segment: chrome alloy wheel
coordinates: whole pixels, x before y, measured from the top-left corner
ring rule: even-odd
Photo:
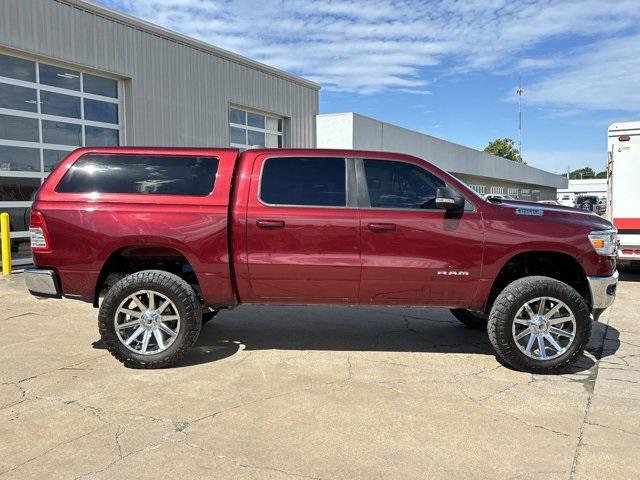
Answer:
[[[119,340],[131,351],[138,354],[149,355],[163,352],[172,345],[178,334],[180,327],[180,315],[174,303],[167,297],[155,291],[147,290],[140,290],[128,296],[119,306],[114,317],[114,327]]]
[[[565,353],[572,344],[576,333],[576,322],[573,312],[563,301],[550,297],[539,297],[525,303],[518,311],[512,325],[513,338],[520,351],[530,358],[537,360],[551,360]]]

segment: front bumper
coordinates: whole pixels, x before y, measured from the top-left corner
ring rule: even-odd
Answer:
[[[587,277],[590,289],[592,301],[592,308],[595,310],[602,310],[607,308],[615,301],[616,289],[618,281],[618,273],[616,270],[614,274],[608,277]]]
[[[24,272],[26,286],[30,293],[35,296],[60,298],[62,296],[57,277],[54,271],[45,269],[26,269]]]

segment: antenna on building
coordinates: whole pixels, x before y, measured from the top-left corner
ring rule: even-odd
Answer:
[[[521,78],[519,78],[518,89],[517,87],[516,93],[518,96],[518,152],[522,158],[522,95],[524,91],[521,84]]]

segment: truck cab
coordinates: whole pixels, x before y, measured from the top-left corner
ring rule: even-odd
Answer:
[[[487,201],[457,179],[420,158],[387,152],[305,149],[258,149],[239,152],[233,149],[93,148],[76,150],[53,171],[37,194],[31,216],[32,248],[36,268],[25,273],[32,294],[83,299],[99,307],[100,335],[113,355],[128,366],[150,369],[176,363],[198,336],[203,319],[241,303],[394,305],[447,308],[468,327],[487,328],[498,357],[518,369],[553,372],[576,360],[588,339],[592,320],[613,302],[617,277],[615,266],[616,234],[610,223],[591,213],[558,206],[496,198]]]

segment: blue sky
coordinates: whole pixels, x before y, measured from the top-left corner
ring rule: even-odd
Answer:
[[[640,2],[636,0],[468,0],[382,0],[360,1],[334,0],[98,0],[99,3],[321,83],[320,113],[353,111],[479,149],[492,139],[505,136],[517,139],[517,105],[515,91],[520,77],[523,85],[523,155],[528,164],[559,173],[587,165],[603,171],[606,161],[606,127],[613,122],[640,119]]]

